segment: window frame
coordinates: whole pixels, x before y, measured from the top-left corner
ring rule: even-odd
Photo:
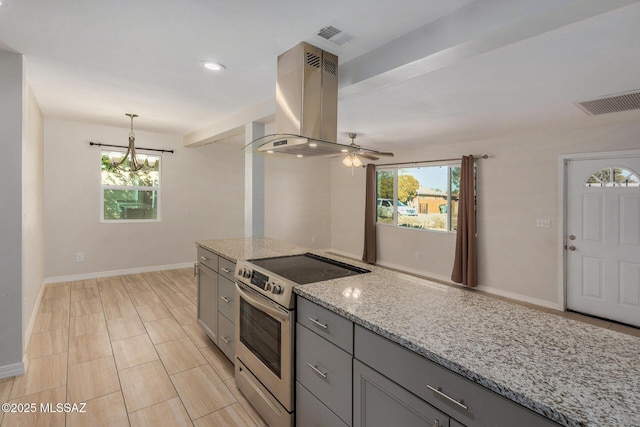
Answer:
[[[376,168],[376,225],[401,228],[401,229],[454,234],[458,233],[456,229],[451,229],[452,223],[452,210],[451,177],[451,169],[455,167],[461,168],[461,161],[446,162],[430,163],[412,163],[405,166],[388,166]],[[446,229],[442,229],[415,227],[411,227],[398,224],[399,215],[398,210],[398,188],[400,172],[402,170],[424,168],[431,167],[447,167],[447,187],[446,191],[447,197],[446,201],[447,211],[447,225]],[[393,180],[393,207],[392,222],[388,223],[378,221],[377,208],[378,192],[378,173],[383,171],[392,172]],[[474,193],[477,192],[477,184],[474,179]]]
[[[162,176],[163,158],[161,153],[146,153],[143,151],[139,153],[149,156],[157,157],[159,162],[158,169],[158,174],[157,187],[151,186],[127,186],[102,184],[102,169],[100,169],[100,205],[99,211],[100,219],[100,223],[110,224],[131,223],[156,223],[162,221],[161,214],[161,200]],[[156,219],[105,219],[104,214],[104,200],[105,190],[143,191],[148,191],[155,192],[156,212]],[[102,149],[100,152],[100,168],[102,167],[102,157],[104,153],[115,152],[120,152],[124,155],[127,150],[113,149]]]

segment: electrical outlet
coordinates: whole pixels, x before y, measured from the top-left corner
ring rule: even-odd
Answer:
[[[421,252],[417,251],[415,253],[415,258],[416,260],[420,259],[420,253]]]
[[[536,221],[536,227],[539,228],[550,228],[551,226],[551,220],[549,219],[544,219],[538,218]]]
[[[316,242],[316,236],[312,236],[311,238],[311,242],[314,243]]]
[[[76,255],[76,263],[80,263],[84,262],[84,253],[82,252],[77,252]]]

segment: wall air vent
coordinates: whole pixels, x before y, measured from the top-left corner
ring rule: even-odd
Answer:
[[[640,89],[632,91],[618,94],[610,95],[596,99],[575,102],[575,104],[587,114],[591,116],[624,111],[636,110],[640,109]]]
[[[341,46],[353,39],[353,37],[345,32],[331,25],[324,27],[317,32],[317,35],[339,46]]]

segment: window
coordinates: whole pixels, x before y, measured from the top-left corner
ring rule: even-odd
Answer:
[[[122,152],[103,151],[101,158],[101,221],[106,222],[139,221],[158,221],[160,217],[159,202],[160,180],[160,156],[147,156],[138,154],[138,158],[145,159],[145,168],[136,172],[127,172],[113,167],[111,159],[123,156]]]
[[[433,230],[448,231],[456,230],[457,226],[458,197],[460,174],[460,167],[456,165],[441,165],[437,166],[386,169],[377,171],[377,219],[379,223],[395,225],[402,227]]]
[[[625,168],[617,167],[607,167],[593,173],[587,180],[584,187],[640,187],[640,181],[638,174]]]

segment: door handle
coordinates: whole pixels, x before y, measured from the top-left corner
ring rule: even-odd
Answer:
[[[571,251],[575,251],[576,249],[577,248],[573,245],[572,245],[567,248],[567,249]]]

